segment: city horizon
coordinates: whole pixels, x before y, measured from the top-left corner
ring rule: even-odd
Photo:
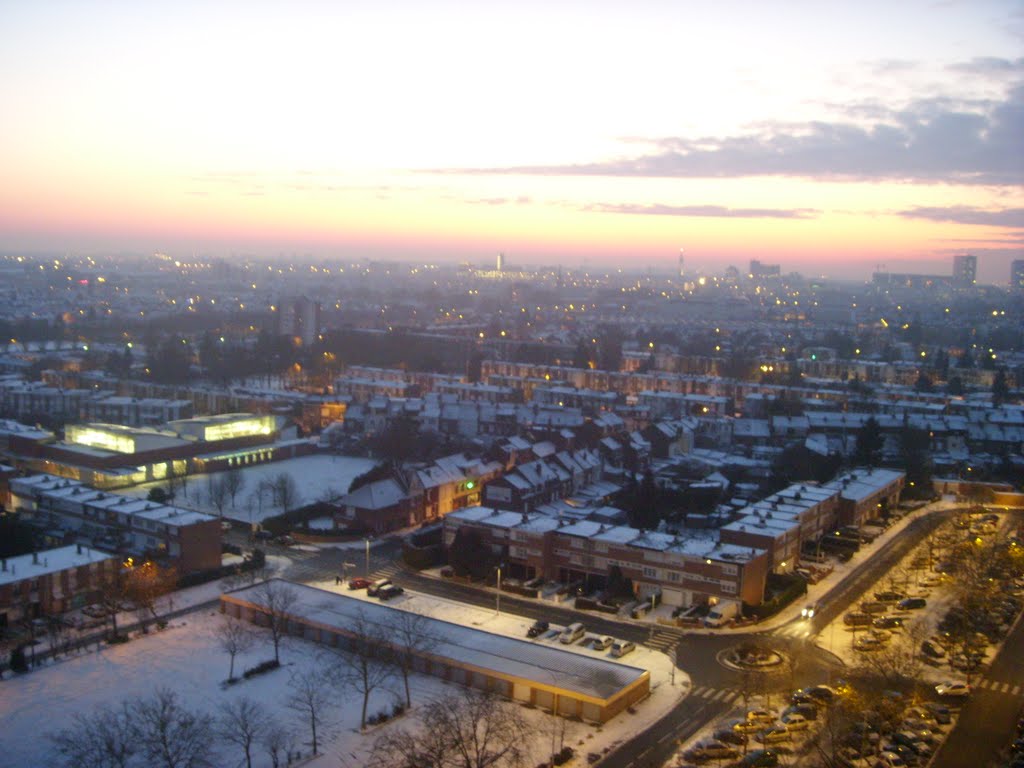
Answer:
[[[67,253],[164,252],[211,255],[309,253],[315,258],[478,261],[503,250],[512,264],[616,265],[626,262],[672,271],[683,247],[688,270],[712,273],[756,259],[796,272],[863,279],[882,265],[892,272],[941,273],[955,254],[976,254],[980,281],[1004,285],[1011,261],[1024,257],[1024,170],[1020,137],[1024,132],[1024,20],[1012,4],[994,1],[966,5],[911,2],[895,11],[880,4],[758,7],[732,2],[709,12],[655,1],[622,10],[611,4],[466,9],[451,1],[429,9],[403,4],[398,14],[301,4],[287,14],[271,6],[157,4],[145,12],[123,3],[63,7],[59,13],[25,5],[2,12],[13,42],[0,55],[0,93],[19,108],[0,128],[0,158],[7,176],[0,192],[0,249]]]

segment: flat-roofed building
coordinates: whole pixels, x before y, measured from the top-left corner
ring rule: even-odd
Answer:
[[[214,516],[160,503],[98,490],[69,479],[48,475],[35,475],[10,480],[10,492],[13,509],[22,513],[25,519],[54,534],[61,532],[65,540],[84,542],[127,556],[170,561],[183,573],[220,567],[221,522]]]
[[[426,617],[424,631],[437,640],[429,648],[415,654],[414,671],[432,675],[450,682],[494,693],[514,701],[592,723],[604,723],[650,693],[650,671],[602,658],[598,658]],[[288,634],[346,650],[354,637],[352,627],[362,621],[384,638],[393,635],[401,613],[400,609],[296,583],[273,580],[292,589],[298,598],[289,609]],[[258,624],[265,623],[266,612],[260,607],[260,584],[221,595],[221,610],[226,614]]]

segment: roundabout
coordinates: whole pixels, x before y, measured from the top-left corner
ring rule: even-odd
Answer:
[[[773,672],[786,662],[786,657],[782,652],[755,642],[743,642],[719,651],[716,655],[716,660],[723,666],[729,669],[742,672]]]

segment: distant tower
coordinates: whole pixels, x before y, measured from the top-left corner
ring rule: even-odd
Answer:
[[[501,273],[504,269],[505,257],[503,253],[498,253],[496,261],[496,270]]]
[[[680,249],[678,259],[678,276],[681,280],[685,275],[684,268],[684,253],[683,249]]]
[[[1010,283],[1011,289],[1017,291],[1024,291],[1024,259],[1018,259],[1011,262]]]
[[[314,344],[317,339],[321,325],[321,304],[307,297],[303,296],[288,302],[284,300],[277,314],[277,330],[279,334],[291,336],[300,339],[303,345],[308,346]]]
[[[959,287],[969,287],[975,285],[976,279],[977,256],[964,254],[955,256],[953,263],[953,283]]]

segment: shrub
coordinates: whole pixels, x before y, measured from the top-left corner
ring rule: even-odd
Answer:
[[[243,673],[243,677],[247,679],[254,676],[268,672],[280,666],[278,661],[272,659],[260,663],[253,667],[246,669]]]
[[[28,666],[25,654],[24,646],[17,646],[11,651],[9,664],[13,672],[23,673],[28,671]]]
[[[391,715],[394,719],[404,714],[405,710],[405,705],[400,702],[395,702],[393,705]]]
[[[376,718],[377,723],[383,723],[387,722],[390,718],[389,712],[382,710],[377,713]]]

